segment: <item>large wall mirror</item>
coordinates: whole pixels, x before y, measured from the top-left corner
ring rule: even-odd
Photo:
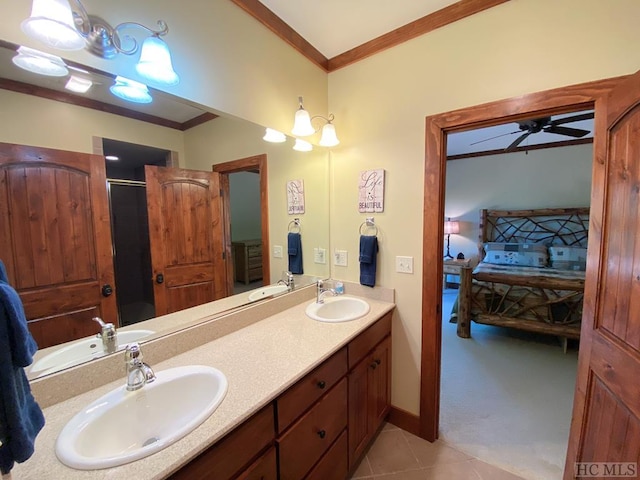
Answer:
[[[301,233],[303,273],[293,277],[297,289],[329,276],[329,154],[321,147],[309,152],[294,152],[292,139],[276,144],[263,141],[263,127],[152,89],[153,102],[147,105],[134,104],[114,98],[108,91],[114,77],[70,62],[69,73],[94,79],[88,94],[72,94],[63,88],[71,75],[48,77],[25,71],[12,64],[18,46],[0,40],[0,140],[5,151],[26,146],[36,158],[39,152],[80,152],[86,155],[100,153],[90,161],[100,162],[104,177],[101,183],[110,229],[100,235],[107,238],[114,275],[111,295],[119,300],[115,305],[119,343],[148,340],[212,318],[224,312],[267,298],[262,287],[276,285],[289,268],[287,250],[289,233]],[[158,316],[153,288],[173,282],[166,271],[160,278],[145,258],[154,228],[181,232],[185,236],[172,239],[176,259],[199,242],[217,242],[224,256],[223,273],[216,273],[225,286],[214,302],[198,300],[207,296],[192,295],[188,309]],[[176,172],[194,185],[191,175],[211,175],[215,169],[223,207],[218,230],[197,226],[185,214],[162,220],[164,227],[155,227],[148,215],[160,212],[169,188],[160,179],[166,170]],[[81,336],[68,321],[57,324],[60,335],[39,351],[28,377],[35,378],[106,355],[97,334],[102,327],[91,320],[97,310],[81,309],[73,314],[86,329]],[[16,163],[0,155],[0,184],[5,205],[13,205],[6,199],[23,196],[25,202],[56,203],[47,187],[23,192],[16,181]],[[50,307],[41,302],[38,318],[56,318],[71,290],[60,288],[52,274],[50,279],[24,288],[24,297],[35,298],[46,289],[60,293]],[[9,264],[10,281],[20,276],[17,264],[42,268],[47,255],[25,259],[26,248],[4,247],[0,259]],[[29,243],[26,233],[38,216],[10,210],[8,217],[15,234],[11,246]],[[293,181],[304,186],[304,212],[288,213],[287,184]],[[78,235],[59,226],[55,230],[68,248],[91,250],[77,240]],[[133,156],[130,166],[108,166],[104,156],[115,152],[120,157]],[[152,191],[148,183],[154,168],[153,178],[159,188]],[[90,208],[82,213],[87,219],[98,214]],[[179,275],[198,270],[186,264]],[[325,249],[324,263],[313,252]],[[109,293],[99,281],[100,296]]]

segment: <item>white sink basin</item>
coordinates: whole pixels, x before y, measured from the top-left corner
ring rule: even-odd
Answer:
[[[254,290],[249,296],[249,301],[256,301],[265,298],[283,293],[287,291],[287,285],[271,285]]]
[[[135,391],[127,391],[124,377],[122,386],[106,394],[83,409],[66,424],[56,442],[56,455],[61,462],[70,467],[82,470],[92,470],[112,467],[135,461],[159,451],[187,435],[207,419],[221,403],[226,393],[228,384],[225,375],[215,368],[204,366],[186,366],[156,372],[156,380]]]
[[[92,337],[80,340],[58,349],[47,355],[37,360],[31,367],[30,371],[34,373],[49,373],[49,371],[56,371],[60,369],[99,357],[104,354],[102,340],[97,336]],[[124,349],[128,343],[136,342],[155,333],[151,330],[137,329],[139,330],[117,331],[118,350]]]
[[[312,319],[325,322],[342,322],[354,320],[363,316],[369,312],[370,308],[369,304],[360,298],[339,296],[335,297],[326,297],[323,304],[319,304],[315,301],[307,306],[305,313]]]

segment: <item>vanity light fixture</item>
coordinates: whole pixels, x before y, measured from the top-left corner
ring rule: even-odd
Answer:
[[[12,62],[17,66],[25,70],[38,74],[49,76],[65,76],[69,73],[66,65],[60,57],[46,53],[24,46],[20,46],[17,51],[17,55],[12,58]]]
[[[86,93],[90,89],[93,84],[93,82],[89,79],[81,77],[75,75],[71,75],[67,82],[65,86],[66,89],[77,93]]]
[[[265,135],[263,136],[263,140],[274,143],[281,143],[286,141],[286,135],[283,133],[274,129],[266,128]]]
[[[124,22],[113,27],[99,16],[88,13],[80,0],[71,0],[76,8],[72,9],[69,0],[33,0],[32,5],[31,16],[22,22],[21,27],[24,32],[31,37],[41,41],[52,47],[64,50],[79,50],[84,48],[100,58],[112,59],[119,53],[133,56],[139,49],[137,40],[130,35],[120,32],[136,28],[145,30],[150,34],[142,44],[140,58],[135,70],[145,79],[165,85],[176,85],[180,79],[173,69],[167,44],[160,38],[168,33],[168,25],[160,19],[156,30],[135,22]]]
[[[131,80],[121,76],[117,76],[114,84],[110,88],[111,93],[124,100],[139,103],[152,103],[152,98],[148,90],[147,86],[139,82]]]
[[[326,117],[319,115],[310,116],[303,106],[303,97],[299,97],[299,107],[295,114],[294,123],[292,130],[292,134],[299,136],[308,136],[314,134],[317,130],[313,127],[312,122],[315,119],[320,119],[326,122],[323,126],[321,138],[319,144],[326,147],[332,147],[338,145],[339,143],[333,123],[334,115],[330,114]]]
[[[296,139],[293,148],[294,150],[302,152],[307,152],[312,150],[313,148],[312,144],[304,140],[300,139]]]

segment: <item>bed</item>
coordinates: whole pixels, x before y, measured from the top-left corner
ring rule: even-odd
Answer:
[[[554,208],[534,210],[481,210],[480,262],[474,269],[462,268],[457,305],[457,335],[464,338],[470,338],[472,322],[559,336],[566,350],[567,338],[578,339],[580,335],[585,274],[589,216],[589,208]]]

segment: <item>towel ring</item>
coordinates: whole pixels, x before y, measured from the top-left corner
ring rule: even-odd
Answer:
[[[372,235],[377,236],[378,234],[378,229],[376,225],[373,217],[367,217],[365,221],[360,225],[359,230],[360,235],[364,235],[364,232],[368,231],[366,230],[370,228],[371,228],[375,229],[375,233]],[[365,227],[365,229],[363,232],[363,227]]]
[[[301,230],[300,225],[300,219],[297,218],[288,223],[288,232],[291,233],[300,233]]]

